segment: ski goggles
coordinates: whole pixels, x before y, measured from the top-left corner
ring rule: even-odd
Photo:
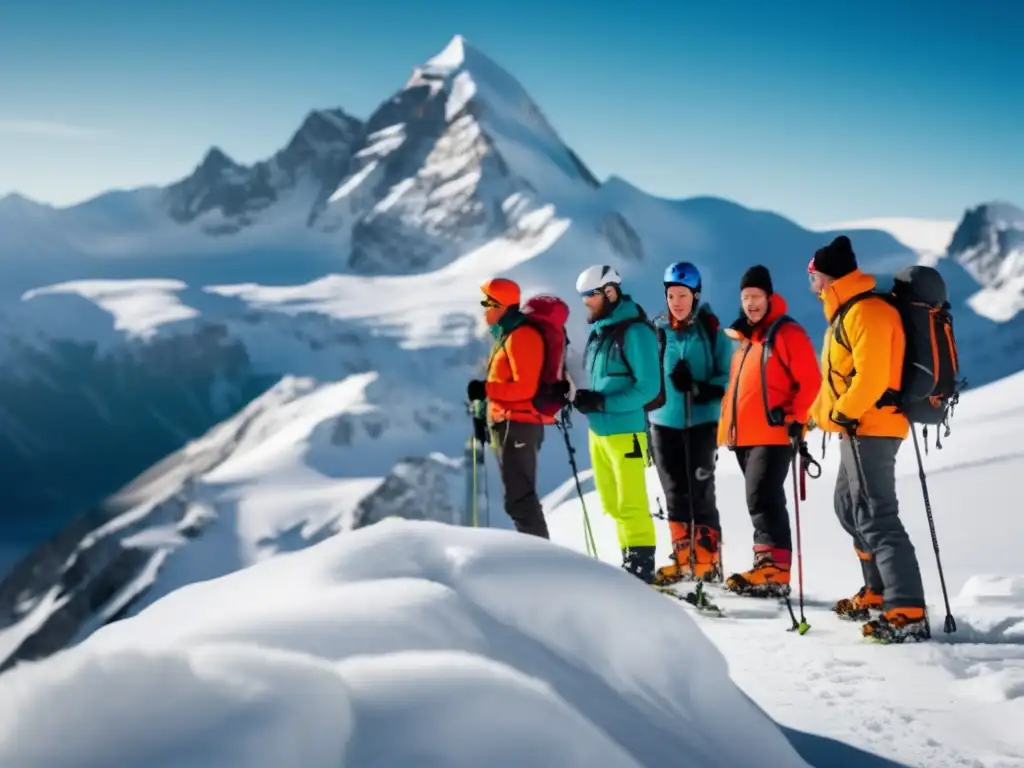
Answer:
[[[581,298],[588,298],[592,297],[597,296],[603,293],[603,288],[596,288],[591,290],[587,291],[580,292]]]
[[[491,297],[487,297],[480,301],[480,305],[485,308],[489,309],[494,308],[500,308],[502,305]]]

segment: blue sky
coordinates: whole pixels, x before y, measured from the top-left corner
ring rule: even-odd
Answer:
[[[147,4],[136,0],[3,0],[0,11],[0,195],[13,190],[56,204],[74,203],[106,189],[169,182],[187,174],[213,143],[244,163],[266,157],[285,143],[310,107],[339,106],[363,118],[404,83],[413,67],[441,49],[458,32],[520,79],[562,136],[600,177],[617,174],[652,193],[672,198],[710,193],[782,213],[808,225],[875,216],[915,216],[956,220],[967,206],[999,197],[1024,206],[1024,4],[1014,0],[847,2],[722,2],[589,3],[493,2],[382,0],[377,2],[190,0]]]

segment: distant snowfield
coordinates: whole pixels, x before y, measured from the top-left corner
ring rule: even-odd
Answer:
[[[854,593],[861,584],[860,569],[849,538],[839,526],[831,506],[839,450],[834,441],[821,461],[821,432],[811,432],[810,447],[823,466],[822,478],[807,480],[807,500],[801,503],[804,574],[810,632],[802,637],[785,631],[791,624],[784,605],[723,595],[715,587],[708,592],[731,617],[724,619],[697,618],[700,627],[726,657],[732,679],[782,725],[804,732],[825,735],[906,765],[1005,768],[1024,765],[1024,585],[1024,562],[1020,550],[1024,527],[1016,492],[1024,467],[1024,453],[1017,438],[1024,427],[1024,373],[964,394],[952,421],[952,433],[936,451],[932,432],[924,461],[943,566],[958,631],[943,634],[944,608],[911,439],[901,448],[897,469],[901,516],[913,539],[926,583],[934,641],[928,644],[886,648],[861,641],[858,624],[838,620],[828,608],[837,598]],[[722,449],[716,474],[727,574],[750,568],[752,528],[746,510],[743,481],[732,453]],[[585,552],[580,503],[567,485],[546,500],[554,539]],[[601,557],[619,561],[613,523],[602,512],[591,482],[584,478],[585,499]],[[657,520],[660,563],[667,562],[670,546],[667,525]],[[652,509],[663,497],[653,468],[648,476]],[[823,760],[821,766],[848,764]],[[792,504],[791,484],[787,481],[787,496]]]
[[[900,242],[930,262],[944,255],[958,224],[958,221],[892,217],[876,218],[842,222],[816,227],[822,231],[839,231],[873,229],[888,232]]]
[[[27,665],[0,677],[0,764],[15,766],[299,766],[317,768],[392,766],[603,768],[676,765],[806,765],[779,728],[729,681],[724,659],[688,615],[622,571],[545,542],[509,532],[461,529],[439,524],[389,520],[295,554],[281,556],[223,578],[182,588],[134,618],[104,628],[80,645],[40,665]]]

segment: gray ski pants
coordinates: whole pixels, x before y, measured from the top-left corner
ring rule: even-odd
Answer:
[[[884,610],[900,607],[925,607],[924,590],[915,549],[899,517],[899,508],[895,485],[895,459],[903,441],[897,438],[861,436],[857,439],[866,488],[861,488],[854,457],[853,444],[848,436],[842,435],[840,442],[841,466],[837,477],[834,495],[835,511],[841,525],[852,537],[861,563],[865,585],[875,592],[884,596]]]

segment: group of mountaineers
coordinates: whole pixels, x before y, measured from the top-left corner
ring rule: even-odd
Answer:
[[[619,272],[607,265],[589,266],[575,283],[592,329],[582,355],[589,386],[577,389],[565,371],[567,305],[553,295],[522,301],[517,283],[497,277],[482,284],[484,316],[495,339],[484,380],[471,380],[466,391],[473,408],[476,441],[490,444],[501,472],[505,510],[520,532],[550,537],[536,486],[538,456],[547,426],[561,426],[571,408],[586,416],[593,478],[603,511],[615,520],[624,569],[647,583],[662,587],[682,582],[722,583],[725,590],[743,596],[789,599],[794,547],[785,487],[791,476],[797,505],[797,476],[821,470],[807,449],[807,432],[816,429],[839,436],[840,465],[833,494],[836,518],[851,539],[863,573],[863,585],[855,595],[838,600],[833,609],[841,618],[862,622],[862,635],[882,643],[926,640],[931,636],[918,557],[900,518],[895,485],[895,458],[909,434],[916,425],[945,426],[958,397],[958,362],[944,283],[936,270],[917,265],[897,275],[892,292],[877,290],[875,277],[860,270],[849,238],[841,235],[815,252],[807,267],[810,290],[820,299],[829,326],[819,358],[808,332],[789,315],[766,267],[754,265],[741,276],[739,318],[725,328],[701,297],[703,280],[695,264],[673,263],[664,272],[665,313],[651,319],[625,290]],[[720,447],[733,452],[745,479],[746,500],[753,529],[753,567],[725,577],[721,561],[723,535],[715,488],[715,468]],[[661,482],[672,545],[671,563],[655,568],[656,537],[645,474],[652,460]],[[799,556],[799,508],[795,524]],[[931,516],[922,470],[926,507]]]

